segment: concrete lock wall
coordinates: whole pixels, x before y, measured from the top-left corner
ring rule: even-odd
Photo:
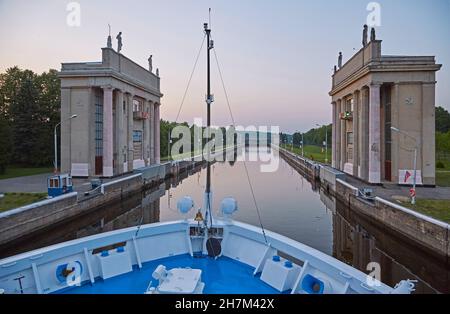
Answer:
[[[116,180],[112,182],[104,184],[101,187],[101,193],[104,194],[112,193],[117,192],[125,193],[139,189],[142,185],[143,181],[142,176],[142,174],[136,174],[122,179]]]
[[[56,222],[66,217],[68,212],[77,204],[77,193],[71,193],[60,197],[43,201],[33,204],[12,210],[0,214],[0,244],[4,243],[39,229],[44,224]]]
[[[320,176],[320,169],[319,165],[305,158],[296,155],[282,148],[278,147],[273,147],[279,151],[280,155],[295,169],[303,174],[307,179],[314,180],[318,179]]]
[[[336,182],[336,197],[346,204],[351,209],[359,212],[413,240],[422,246],[427,248],[441,255],[446,256],[450,255],[449,247],[450,239],[450,226],[445,223],[426,216],[380,198],[376,197],[373,203],[366,202],[357,197],[358,193],[357,189],[345,182],[338,179]]]

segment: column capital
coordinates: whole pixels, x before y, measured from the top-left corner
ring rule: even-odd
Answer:
[[[148,98],[144,98],[144,101],[148,103],[150,105],[154,104],[154,101]]]
[[[378,87],[382,87],[380,86],[384,83],[382,82],[371,82],[370,84],[370,88],[375,87],[375,88]]]
[[[116,89],[111,85],[105,85],[100,87],[104,90],[110,90],[112,91]]]

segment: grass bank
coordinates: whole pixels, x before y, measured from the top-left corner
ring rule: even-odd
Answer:
[[[441,171],[437,170],[436,173],[436,184],[437,186],[446,187],[450,187],[450,171]]]
[[[5,193],[4,197],[0,198],[0,212],[5,211],[16,208],[26,205],[30,204],[46,199],[47,195],[46,193]]]
[[[0,180],[5,179],[14,178],[18,177],[29,176],[47,173],[51,173],[54,169],[46,167],[36,168],[12,167],[8,167],[5,173],[4,174],[0,174]]]
[[[450,223],[450,200],[435,200],[419,199],[414,206],[407,202],[399,202],[404,206],[412,209],[418,212],[444,222]]]
[[[319,161],[317,162],[325,163],[325,152],[322,152],[322,147],[310,145],[305,145],[304,148],[304,157],[314,161]],[[300,156],[302,156],[302,149],[299,147],[294,146],[290,145],[282,144],[281,147],[286,149]],[[328,164],[331,164],[331,158],[332,154],[331,149],[328,149]]]

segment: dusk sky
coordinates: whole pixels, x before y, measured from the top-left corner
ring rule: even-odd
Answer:
[[[150,54],[154,55],[154,67],[160,68],[162,93],[166,94],[162,100],[162,118],[174,121],[203,35],[203,24],[208,18],[208,8],[212,7],[212,33],[237,125],[275,125],[288,132],[309,130],[317,124],[331,123],[330,89],[332,69],[339,51],[343,52],[345,62],[361,45],[362,25],[366,23],[368,0],[331,1],[327,0],[293,1],[255,0],[239,1],[173,0],[165,1],[81,0],[81,27],[68,27],[66,5],[71,1],[53,0],[0,0],[0,71],[16,65],[39,72],[53,68],[59,70],[61,62],[101,61],[101,47],[106,46],[109,22],[112,26],[113,46],[117,46],[115,37],[119,30],[123,32],[123,54],[145,67]],[[377,28],[377,37],[383,40],[383,55],[434,55],[443,68],[437,73],[436,104],[450,109],[450,0],[390,0],[381,2],[381,26]],[[203,52],[179,121],[193,122],[194,117],[205,117],[205,50]],[[213,106],[213,124],[226,126],[231,122],[216,67],[213,61],[213,91],[216,101]]]

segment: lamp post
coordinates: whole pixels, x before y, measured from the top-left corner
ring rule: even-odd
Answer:
[[[327,125],[324,125],[325,129],[325,163],[328,164],[328,142],[327,129]],[[315,125],[320,128],[321,126],[318,124]]]
[[[302,157],[304,157],[304,133],[300,134],[302,135],[302,144],[301,142],[302,146]]]
[[[414,140],[415,144],[414,153],[414,158],[413,165],[414,169],[413,178],[413,187],[411,193],[411,204],[414,205],[416,204],[416,188],[417,168],[417,156],[418,146],[418,142],[415,138],[403,131],[395,127],[391,127],[391,131],[397,132],[406,136]]]
[[[58,173],[58,158],[57,137],[57,129],[62,123],[63,122],[76,118],[78,116],[75,114],[70,117],[60,122],[55,126],[54,131],[54,151],[55,149],[54,156],[54,172],[55,174]]]

